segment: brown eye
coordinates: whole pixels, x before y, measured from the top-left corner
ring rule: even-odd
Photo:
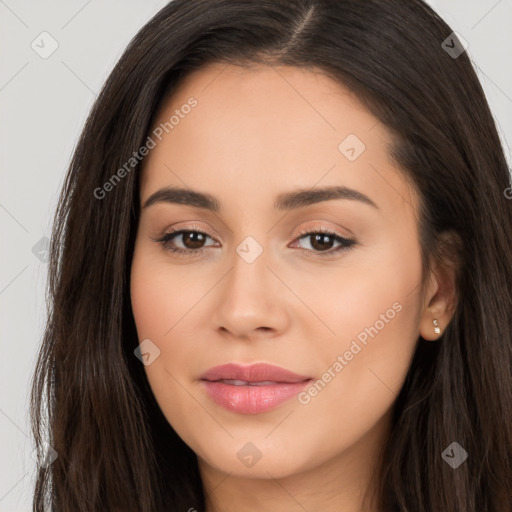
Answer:
[[[321,250],[319,251],[327,250],[331,249],[334,242],[332,235],[318,234],[309,235],[311,246],[316,250]]]
[[[201,248],[204,243],[205,239],[205,235],[203,233],[192,231],[183,231],[179,234],[181,234],[183,243],[187,249],[197,249]],[[177,236],[176,234],[173,236]]]
[[[299,241],[304,239],[309,242],[310,247],[302,247],[308,256],[317,255],[321,256],[326,255],[330,255],[339,251],[351,249],[357,243],[353,240],[342,237],[336,233],[322,230],[323,231],[301,231],[302,236],[297,239]],[[332,249],[334,243],[341,244],[334,249]]]
[[[164,249],[174,253],[185,254],[200,253],[208,247],[204,245],[206,240],[211,237],[207,234],[201,231],[195,230],[186,230],[182,229],[165,234],[161,237],[153,241],[160,243]],[[185,247],[176,247],[176,238],[179,242],[181,238],[181,244]]]

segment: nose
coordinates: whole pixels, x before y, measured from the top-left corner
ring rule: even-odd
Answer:
[[[234,337],[241,339],[251,339],[262,336],[271,337],[286,329],[290,318],[290,299],[293,295],[279,277],[271,258],[265,249],[254,258],[256,247],[241,243],[233,255],[231,267],[219,284],[216,290],[215,301],[217,305],[213,316],[214,328],[221,331],[230,333]]]

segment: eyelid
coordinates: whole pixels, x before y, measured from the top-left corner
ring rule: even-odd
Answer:
[[[220,238],[216,234],[212,234],[211,231],[213,231],[210,227],[204,228],[199,225],[194,223],[190,224],[180,225],[184,223],[181,223],[176,226],[166,228],[160,232],[162,233],[156,237],[160,238],[163,236],[179,232],[190,232],[188,231],[198,232],[216,241]]]
[[[347,229],[347,235],[339,233],[335,228],[330,228],[325,226],[325,224],[321,224],[321,225],[304,228],[299,228],[298,235],[310,234],[319,232],[338,236],[342,238],[348,239],[353,236]]]

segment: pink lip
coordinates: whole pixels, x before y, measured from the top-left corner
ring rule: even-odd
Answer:
[[[283,368],[265,363],[257,363],[247,366],[240,365],[235,363],[229,363],[211,368],[200,376],[201,380],[206,380],[213,381],[226,379],[227,380],[240,380],[250,382],[257,382],[270,381],[282,383],[295,383],[304,381],[310,379],[311,377],[297,374]]]
[[[236,364],[230,363],[212,368],[206,372],[200,377],[207,392],[214,402],[229,410],[243,414],[257,414],[274,408],[296,395],[308,385],[311,377],[299,375],[279,367],[263,363],[258,363],[248,366],[243,366]],[[265,382],[270,383],[261,385],[236,385],[232,383],[217,382],[220,380],[232,380],[243,381],[252,383]]]

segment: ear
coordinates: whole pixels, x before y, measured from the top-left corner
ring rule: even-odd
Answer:
[[[419,334],[424,340],[433,341],[441,337],[452,318],[458,302],[457,277],[461,263],[460,253],[462,242],[458,234],[454,232],[443,232],[440,238],[438,249],[438,257],[428,277],[429,281],[422,306],[419,327]],[[436,320],[440,331],[439,335],[435,331],[434,319]]]

